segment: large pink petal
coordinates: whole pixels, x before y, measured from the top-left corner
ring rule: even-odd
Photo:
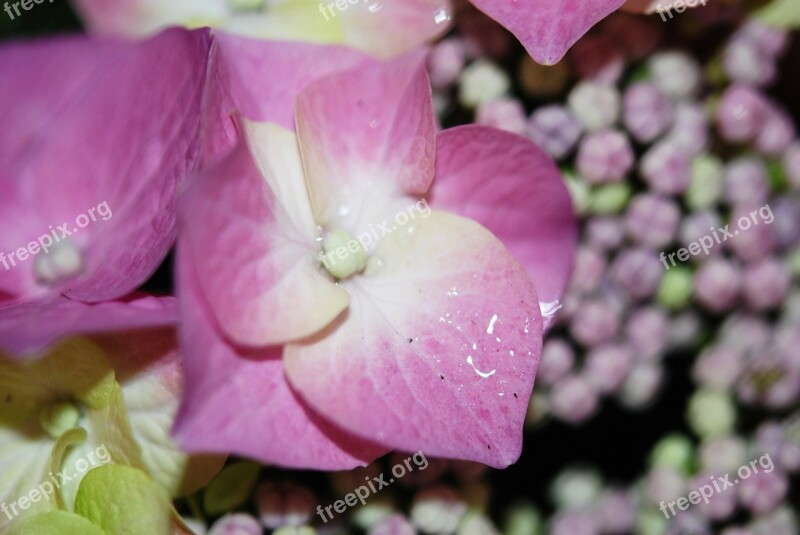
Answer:
[[[407,451],[421,450],[430,456],[467,459],[502,468],[514,462],[521,452],[522,428],[542,344],[542,322],[535,290],[521,266],[492,234],[475,222],[435,210],[429,216],[384,237],[363,274],[343,283],[351,294],[349,312],[313,338],[286,346],[284,359],[290,382],[312,406],[335,422],[358,435]]]
[[[0,109],[6,129],[19,137],[6,149],[0,149],[4,162],[1,203],[27,209],[23,224],[6,220],[16,216],[14,210],[0,210],[0,225],[14,232],[3,232],[2,251],[17,250],[66,222],[67,241],[83,255],[83,273],[64,283],[51,281],[49,289],[76,299],[97,302],[127,294],[148,278],[170,249],[174,237],[176,190],[181,180],[196,164],[198,127],[211,37],[208,31],[189,32],[175,28],[142,43],[123,43],[98,39],[56,39],[31,45],[16,43],[0,48],[0,58],[5,74],[0,85]],[[4,277],[10,271],[0,270],[0,289],[23,299],[42,294],[41,272],[30,257],[13,268],[14,276]],[[108,210],[101,215],[97,207],[105,203]]]
[[[139,297],[133,296],[127,300],[88,304],[61,297],[49,302],[42,300],[34,302],[14,305],[0,309],[0,349],[12,358],[35,354],[62,339],[81,334],[90,334],[129,331],[155,327],[171,326],[177,323],[177,301],[172,298]]]
[[[313,83],[299,95],[296,108],[297,130],[315,217],[320,225],[348,226],[341,221],[349,216],[364,216],[363,206],[381,205],[384,200],[403,194],[421,195],[426,192],[433,178],[435,153],[435,123],[430,86],[425,68],[425,53],[417,53],[385,64],[365,66],[327,77]]]
[[[340,46],[325,46],[302,43],[272,42],[242,37],[218,31],[216,37],[219,44],[219,61],[222,65],[221,79],[229,89],[232,103],[243,117],[252,120],[276,123],[287,128],[295,128],[294,103],[297,96],[308,84],[319,78],[355,67],[363,63],[371,64],[375,61],[356,51]]]
[[[507,28],[520,40],[534,60],[542,64],[551,65],[560,61],[572,45],[594,25],[624,4],[626,0],[526,0],[522,1],[510,0],[471,0],[475,6]]]
[[[574,262],[577,238],[577,224],[570,197],[559,171],[550,158],[530,140],[507,132],[475,125],[452,128],[440,133],[437,139],[436,176],[430,192],[430,201],[433,208],[449,211],[475,220],[493,232],[522,264],[535,284],[547,327],[558,308]]]
[[[295,134],[276,125],[250,124],[250,136],[257,162],[253,159],[246,143],[242,142],[232,155],[210,169],[193,183],[182,199],[180,236],[185,254],[180,258],[193,265],[198,277],[198,283],[224,332],[237,343],[250,346],[270,345],[312,334],[333,320],[348,304],[348,294],[319,272],[317,229],[312,217]]]
[[[183,313],[181,335],[187,370],[186,391],[174,431],[177,440],[187,451],[233,453],[288,467],[333,470],[346,469],[366,464],[384,453],[385,449],[353,437],[322,418],[304,404],[290,388],[284,376],[279,347],[248,351],[235,348],[220,335],[204,300],[190,263],[180,257],[184,252],[178,247],[179,289]]]

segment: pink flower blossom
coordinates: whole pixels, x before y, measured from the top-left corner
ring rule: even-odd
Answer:
[[[568,195],[555,166],[544,153],[524,137],[482,126],[465,126],[437,133],[422,53],[384,64],[372,62],[310,82],[295,100],[296,133],[268,107],[243,109],[238,142],[232,153],[194,180],[182,200],[176,277],[184,316],[182,339],[187,356],[188,388],[175,433],[189,451],[230,451],[287,466],[341,469],[367,463],[387,450],[424,451],[426,455],[467,459],[499,467],[515,462],[521,450],[522,426],[541,349],[543,328],[558,306],[572,262],[576,231]],[[256,79],[255,53],[244,64],[236,54],[229,70]],[[348,244],[342,257],[320,261],[321,247]],[[403,222],[396,216],[423,202],[428,209]],[[275,63],[260,67],[276,72]],[[367,241],[371,229],[382,229]]]

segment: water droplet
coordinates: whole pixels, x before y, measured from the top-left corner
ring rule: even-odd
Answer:
[[[489,334],[492,334],[494,329],[495,322],[496,322],[498,318],[498,314],[494,314],[490,321],[489,325],[486,332]]]
[[[467,357],[467,363],[471,365],[476,373],[480,376],[484,378],[487,378],[491,376],[496,373],[496,369],[491,371],[492,372],[483,372],[477,369],[474,364],[473,362],[473,358],[471,355]]]
[[[563,307],[563,304],[558,300],[547,302],[539,302],[540,310],[543,317],[550,318],[554,317],[558,311]]]
[[[451,17],[446,7],[440,7],[434,14],[434,22],[438,25],[450,21]]]

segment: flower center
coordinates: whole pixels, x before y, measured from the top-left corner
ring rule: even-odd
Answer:
[[[52,438],[57,439],[66,431],[74,427],[80,419],[80,411],[77,406],[69,402],[59,402],[42,407],[39,413],[39,421],[42,429],[48,433]]]
[[[42,283],[49,285],[53,285],[80,274],[84,268],[84,257],[81,251],[72,241],[67,239],[56,242],[47,252],[40,252],[35,258],[35,270],[36,278]]]
[[[319,255],[322,263],[330,275],[339,280],[345,279],[364,270],[368,259],[367,253],[362,243],[346,231],[342,229],[337,229],[326,236],[323,241],[323,254]]]

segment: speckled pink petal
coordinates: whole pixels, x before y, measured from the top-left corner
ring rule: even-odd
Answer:
[[[0,208],[0,224],[4,229],[0,250],[7,254],[55,232],[52,241],[82,255],[82,262],[72,262],[71,279],[53,277],[45,283],[35,258],[28,257],[9,270],[0,267],[0,289],[23,301],[47,293],[88,301],[108,300],[127,294],[146,280],[164,258],[174,239],[176,190],[185,175],[195,164],[198,129],[211,37],[209,32],[172,29],[146,41],[135,43],[83,38],[54,39],[32,43],[11,43],[0,47],[0,63],[5,67],[0,87],[0,111],[6,128],[0,140],[14,139],[0,150],[4,168],[0,178],[0,205],[14,205],[13,209]]]
[[[297,468],[311,468],[325,470],[341,470],[367,464],[384,453],[385,449],[354,437],[322,418],[303,403],[290,387],[284,375],[280,347],[251,350],[237,349],[220,335],[201,293],[190,264],[181,258],[179,249],[179,291],[183,312],[182,344],[186,359],[187,378],[185,394],[174,431],[175,438],[187,451],[233,453],[253,458],[265,463]]]
[[[559,171],[550,158],[528,139],[506,132],[481,126],[471,125],[446,130],[437,136],[436,175],[429,196],[432,207],[461,215],[475,220],[493,232],[522,264],[536,287],[546,327],[550,324],[560,304],[574,261],[577,239],[577,224],[570,197]]]
[[[317,230],[312,217],[295,134],[276,125],[248,123],[249,139],[256,158],[255,163],[246,143],[242,143],[231,155],[197,179],[182,198],[180,208],[180,245],[184,250],[181,261],[190,263],[196,271],[200,287],[223,331],[238,344],[260,346],[280,343],[312,334],[334,319],[348,304],[348,294],[320,273],[318,264],[320,248],[315,241]]]
[[[330,225],[348,214],[364,214],[360,207],[383,204],[385,200],[404,194],[421,195],[426,192],[433,178],[435,153],[435,125],[430,86],[425,68],[425,53],[416,53],[397,60],[375,66],[366,66],[329,76],[313,83],[298,96],[296,110],[298,136],[316,221],[322,225]]]
[[[50,301],[37,301],[0,308],[0,350],[12,358],[34,356],[59,340],[76,335],[139,330],[149,328],[175,325],[178,320],[177,303],[174,298],[158,298],[146,296],[132,296],[125,300],[89,304],[60,297]]]
[[[348,312],[315,337],[285,346],[284,360],[291,385],[319,412],[352,433],[406,451],[422,451],[429,456],[467,459],[502,468],[516,461],[521,451],[523,422],[542,345],[542,322],[535,290],[521,266],[492,234],[475,222],[435,210],[409,227],[384,237],[363,274],[343,283],[352,296]]]
[[[594,25],[624,4],[624,0],[471,0],[476,7],[503,25],[519,39],[533,59],[542,64],[551,65],[560,61],[572,45]]]

